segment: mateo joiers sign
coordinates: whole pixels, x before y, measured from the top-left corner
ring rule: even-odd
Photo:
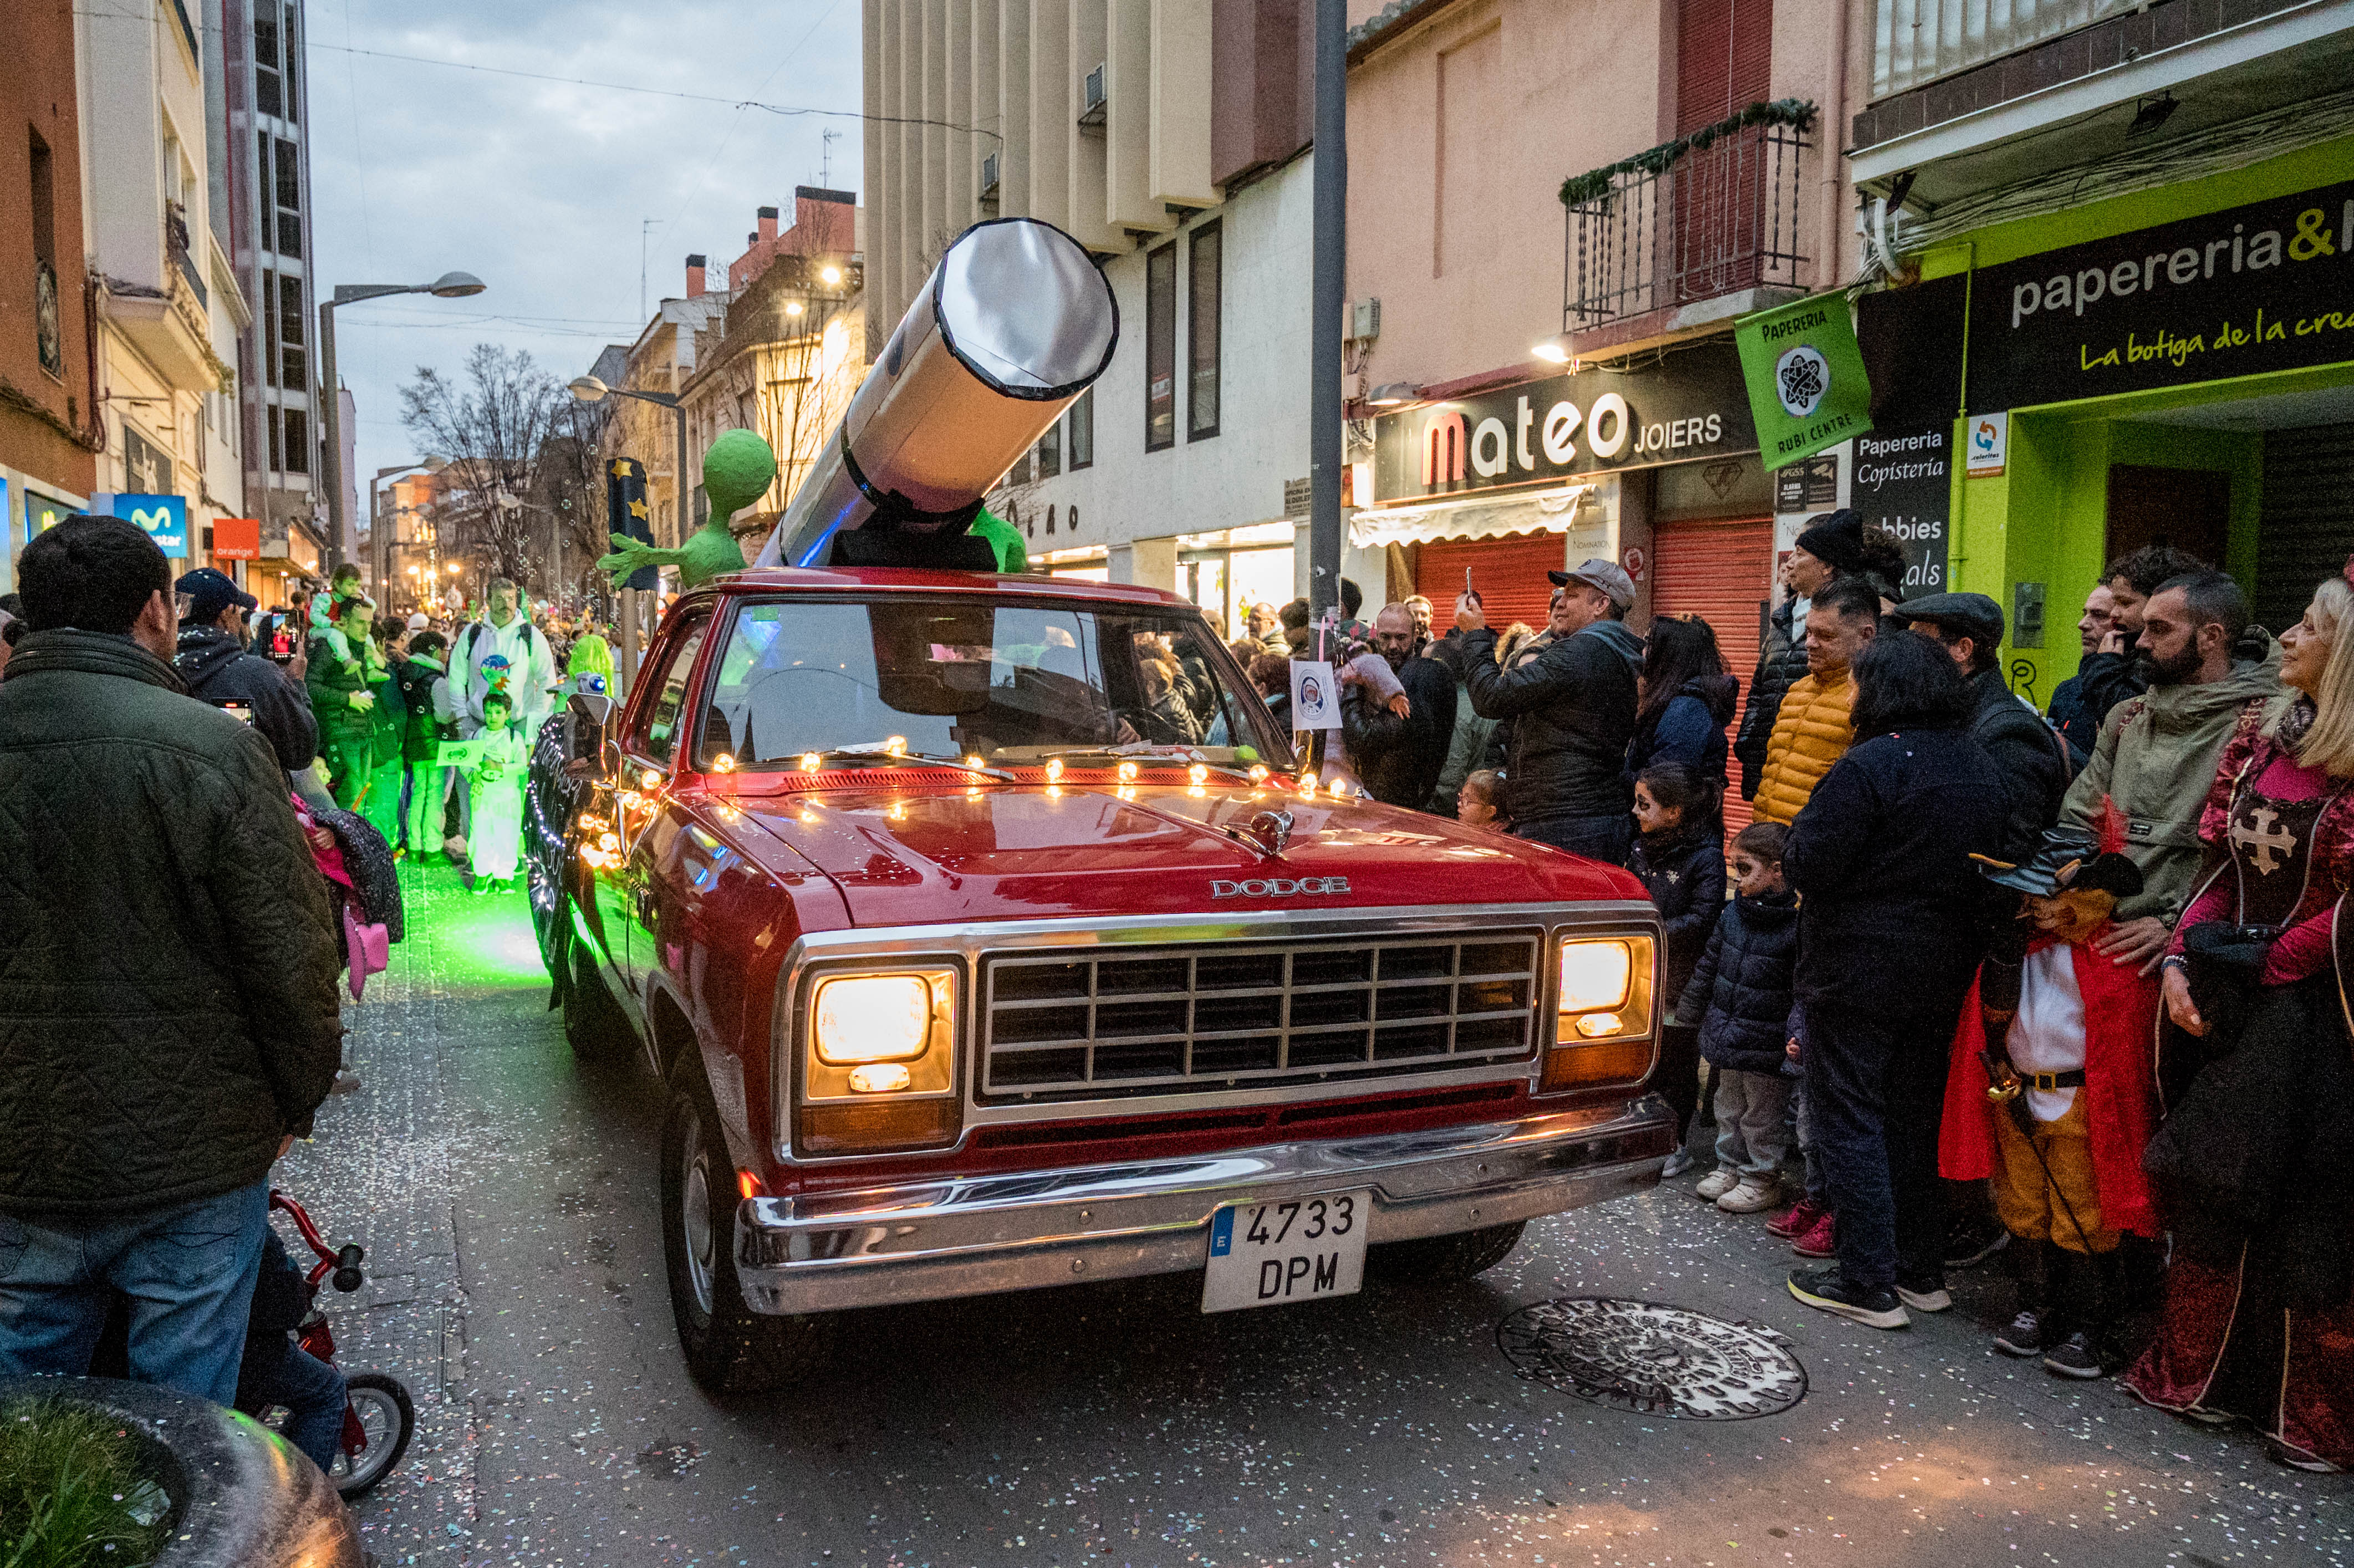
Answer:
[[[1731,344],[1719,340],[1669,353],[1658,360],[1625,369],[1588,369],[1377,418],[1373,495],[1384,504],[1616,471],[1642,468],[1755,450],[1757,442]]]

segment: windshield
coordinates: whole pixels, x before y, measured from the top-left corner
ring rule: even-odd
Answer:
[[[745,605],[732,627],[702,719],[696,762],[704,768],[724,752],[744,768],[788,767],[803,754],[883,749],[896,737],[908,756],[954,759],[976,755],[997,766],[1039,762],[1054,755],[1108,748],[1200,752],[1207,762],[1285,761],[1285,737],[1199,618],[1174,611],[1021,604],[893,596],[888,599],[755,601]]]

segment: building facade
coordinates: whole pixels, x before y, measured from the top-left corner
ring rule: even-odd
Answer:
[[[16,121],[0,141],[0,208],[25,217],[0,228],[0,592],[13,589],[15,556],[43,525],[80,508],[96,484],[100,395],[92,352],[91,306],[82,246],[80,113],[75,67],[76,20],[70,0],[29,0],[17,10],[9,49],[0,56],[0,101]]]
[[[1095,0],[867,0],[864,15],[870,346],[889,334],[949,241],[976,220],[1025,215],[1063,228],[1097,258],[1119,304],[1123,332],[1110,367],[989,496],[991,509],[1024,530],[1034,567],[1182,590],[1227,618],[1260,599],[1287,600],[1303,581],[1310,345],[1312,5],[1288,0],[1166,0],[1148,7]]]
[[[1996,597],[2009,619],[2006,664],[2014,690],[2041,705],[2078,664],[2077,609],[2107,561],[2142,544],[2168,543],[2225,567],[2250,591],[2259,622],[2276,630],[2299,620],[2316,583],[2344,569],[2354,541],[2354,5],[2270,1],[2020,7],[2000,26],[1893,28],[1891,0],[1878,0],[1863,101],[1848,122],[1854,175],[1864,196],[1865,270],[1876,287],[1861,301],[1860,335],[1874,381],[1874,429],[1850,457],[1856,492],[1913,488],[1912,526],[1935,533],[1956,586]],[[1943,471],[1910,479],[1926,445]]]

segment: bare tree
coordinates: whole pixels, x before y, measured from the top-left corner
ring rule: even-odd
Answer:
[[[462,377],[448,377],[432,366],[419,366],[413,380],[402,387],[402,422],[421,449],[448,454],[450,465],[444,475],[451,483],[433,516],[441,555],[446,558],[472,556],[485,571],[531,586],[535,581],[535,535],[544,531],[528,508],[514,503],[540,493],[539,470],[553,434],[567,433],[575,400],[525,353],[479,343],[468,355]]]

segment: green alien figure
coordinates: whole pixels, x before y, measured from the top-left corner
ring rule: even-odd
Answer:
[[[647,567],[676,567],[681,589],[692,589],[725,573],[743,570],[748,563],[727,524],[734,514],[756,501],[771,483],[779,468],[773,451],[761,437],[745,429],[725,431],[709,448],[703,461],[703,482],[709,506],[707,521],[674,549],[658,548],[620,534],[610,535],[613,551],[596,563],[619,586],[636,571]]]

